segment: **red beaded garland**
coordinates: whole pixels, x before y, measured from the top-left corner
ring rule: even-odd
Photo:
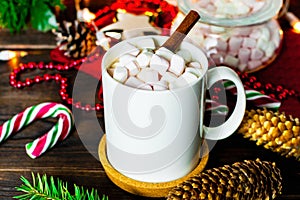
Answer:
[[[246,73],[237,72],[239,75],[243,83],[248,86],[254,89],[258,90],[263,94],[265,94],[271,97],[272,98],[279,100],[284,100],[288,98],[289,97],[295,97],[299,99],[297,100],[300,100],[300,96],[299,93],[292,89],[288,89],[281,85],[276,85],[276,86],[270,83],[266,83],[264,84],[257,80],[257,79],[254,75],[250,76],[248,75],[250,74]]]
[[[61,76],[63,75],[57,74],[51,75],[47,73],[42,76],[38,75],[31,79],[27,77],[24,82],[20,81],[20,73],[28,69],[30,70],[37,69],[43,70],[44,69],[54,69],[59,71],[63,71],[72,69],[86,61],[87,59],[83,58],[73,62],[69,65],[67,64],[63,65],[59,64],[55,65],[52,63],[45,64],[42,62],[37,63],[31,62],[26,64],[22,63],[20,64],[19,68],[15,69],[10,73],[9,77],[10,81],[10,85],[16,88],[21,88],[31,86],[36,83],[40,83],[44,81],[48,81],[48,82],[53,80],[60,85],[59,94],[62,100],[66,102],[67,104],[75,106],[76,108],[88,111],[94,110],[99,111],[103,108],[103,105],[99,103],[96,103],[95,106],[91,106],[90,104],[82,105],[81,102],[77,102],[72,99],[67,92],[68,84],[68,78]],[[99,54],[95,54],[91,56],[93,61],[99,57]],[[102,93],[98,95],[101,96]]]

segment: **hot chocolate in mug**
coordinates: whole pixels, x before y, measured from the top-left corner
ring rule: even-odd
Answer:
[[[157,46],[160,46],[169,38],[165,36],[142,36],[123,41],[115,45],[107,51],[102,60],[102,75],[104,107],[104,115],[106,138],[106,150],[108,160],[113,167],[122,174],[128,177],[138,181],[158,183],[171,181],[185,176],[195,168],[201,159],[200,156],[201,138],[216,140],[224,139],[232,134],[238,127],[243,119],[246,103],[246,99],[243,85],[238,76],[234,71],[227,67],[216,67],[208,70],[208,60],[202,50],[190,43],[183,41],[178,49],[184,49],[190,52],[193,60],[199,62],[202,67],[202,75],[194,82],[185,86],[170,90],[152,91],[131,87],[117,81],[108,73],[107,69],[122,55],[129,51],[128,44],[136,44],[143,45],[140,41],[151,37],[155,42]],[[222,124],[216,127],[207,127],[203,125],[203,121],[205,105],[205,94],[207,89],[217,82],[224,79],[232,81],[235,85],[237,89],[237,101],[233,112],[229,118]]]

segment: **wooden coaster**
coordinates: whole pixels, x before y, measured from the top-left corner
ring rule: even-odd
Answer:
[[[189,178],[198,174],[203,170],[207,163],[209,155],[208,150],[208,145],[204,140],[203,147],[205,156],[199,162],[198,166],[186,176],[176,180],[168,182],[156,183],[143,182],[135,180],[123,175],[111,166],[107,158],[106,153],[106,135],[104,135],[100,141],[98,150],[100,161],[107,175],[112,182],[122,189],[133,194],[142,196],[151,197],[166,197],[171,189]]]

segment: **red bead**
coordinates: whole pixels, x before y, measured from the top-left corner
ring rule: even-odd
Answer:
[[[61,89],[59,92],[60,95],[62,96],[66,94],[66,90],[65,89]]]
[[[67,104],[71,104],[70,105],[73,103],[73,99],[72,98],[68,98],[67,100]]]
[[[45,81],[47,81],[51,80],[51,75],[49,74],[44,74],[44,76],[43,76]]]
[[[255,88],[253,89],[257,89],[261,87],[263,85],[259,82],[256,82],[253,87]]]
[[[56,68],[59,72],[60,71],[63,69],[63,66],[59,64],[56,66]]]
[[[17,88],[22,88],[22,82],[18,81],[16,85]]]
[[[50,62],[48,65],[49,70],[50,69],[53,69],[54,68],[53,63]]]
[[[81,103],[80,102],[76,102],[75,105],[76,108],[81,108]]]
[[[98,111],[103,107],[98,103],[95,105],[95,110]]]
[[[265,91],[263,90],[260,91],[261,94],[265,94]]]
[[[219,100],[219,96],[213,95],[212,98],[214,100]]]
[[[27,78],[26,78],[25,82],[27,86],[30,86],[33,82],[31,79]]]
[[[24,71],[27,67],[26,65],[20,65],[19,67],[20,71]]]
[[[35,67],[35,63],[33,62],[29,62],[27,65],[27,66],[29,69],[33,69]]]
[[[10,81],[11,79],[15,79],[16,78],[16,74],[13,72],[12,73],[11,72],[9,77]]]
[[[61,81],[59,81],[63,84],[67,83],[67,78],[61,78]]]
[[[289,93],[290,96],[292,96],[296,94],[297,93],[293,90],[290,90]]]
[[[275,95],[273,94],[269,94],[270,97],[275,99]]]
[[[34,81],[37,83],[38,83],[44,80],[43,79],[43,78],[39,76],[35,76],[37,77],[34,77]]]
[[[253,83],[254,82],[258,79],[255,78],[257,77],[251,76],[249,80],[249,81]]]
[[[86,111],[90,111],[91,109],[91,105],[87,104],[85,107],[85,109]]]
[[[61,84],[60,87],[61,89],[65,89],[69,86],[66,84]]]
[[[59,74],[55,74],[54,78],[57,82],[58,81],[61,79],[61,75]]]
[[[17,68],[13,70],[13,73],[18,74],[21,70],[18,68]]]
[[[276,89],[277,92],[279,92],[283,90],[283,87],[281,86],[277,86]]]
[[[43,69],[44,68],[44,64],[45,63],[42,62],[38,63],[38,67],[39,69]]]
[[[215,87],[214,90],[215,93],[218,93],[222,90],[218,87]]]
[[[268,91],[269,90],[273,88],[272,84],[269,83],[265,85],[265,87]]]
[[[68,94],[62,94],[61,97],[63,100],[67,100],[68,98]]]
[[[11,86],[16,87],[16,81],[14,80],[10,80],[10,85],[13,85]]]

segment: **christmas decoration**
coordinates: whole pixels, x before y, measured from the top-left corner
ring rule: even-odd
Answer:
[[[275,163],[265,161],[255,160],[256,161],[246,160],[243,162],[237,162],[230,166],[226,165],[218,168],[209,169],[196,176],[195,176],[180,184],[169,192],[167,199],[170,200],[179,200],[202,199],[209,199],[213,200],[218,199],[242,199],[246,200],[259,199],[273,199],[281,193],[282,187],[282,179],[280,171],[276,166]]]
[[[62,141],[67,137],[70,132],[73,125],[73,118],[70,110],[64,106],[60,104],[56,103],[43,103],[26,108],[24,111],[17,114],[3,124],[0,128],[0,142],[4,141],[13,134],[17,132],[24,127],[37,120],[47,118],[49,117],[58,118],[58,121],[47,133],[31,142],[27,143],[25,147],[28,155],[33,159],[40,156],[42,154],[47,150],[53,147],[58,141]]]
[[[90,191],[78,186],[75,183],[71,191],[75,191],[73,195],[69,190],[68,183],[64,182],[57,178],[56,180],[52,175],[49,179],[45,173],[42,177],[38,174],[36,175],[32,172],[32,184],[23,176],[20,178],[23,183],[22,185],[15,188],[19,191],[25,193],[14,197],[15,199],[24,200],[32,199],[47,200],[104,200],[108,200],[108,197],[103,194],[101,199],[99,196],[97,190],[93,189]]]
[[[275,112],[266,109],[260,110],[261,109],[253,110],[246,111],[245,116],[239,129],[238,128],[238,133],[243,134],[245,138],[255,141],[258,146],[262,145],[266,148],[278,153],[283,156],[288,157],[295,157],[300,162],[300,123],[299,118],[294,118],[291,116],[286,116],[285,113]]]
[[[33,70],[37,69],[42,70],[46,69],[51,70],[63,71],[70,70],[75,68],[76,69],[84,63],[91,63],[98,59],[100,55],[97,52],[89,57],[78,59],[77,61],[73,61],[67,64],[61,65],[63,64],[55,64],[51,63],[45,64],[42,62],[39,63],[31,62],[25,64],[23,63],[20,64],[19,68],[14,69],[10,74],[9,78],[10,80],[10,85],[16,88],[21,89],[19,88],[29,87],[35,84],[41,83],[45,81],[48,82],[53,80],[60,84],[59,94],[62,100],[69,105],[72,105],[77,108],[87,111],[94,110],[98,111],[104,107],[101,103],[97,103],[93,105],[88,104],[84,105],[80,102],[75,101],[67,92],[68,84],[68,78],[61,75],[59,73],[51,75],[46,73],[42,76],[38,75],[31,79],[26,77],[25,81],[20,81],[20,74],[28,70]],[[102,95],[102,89],[100,89]],[[98,99],[102,101],[102,99]]]
[[[64,55],[68,57],[71,57],[77,59],[77,58],[86,57],[96,46],[96,38],[95,33],[86,27],[85,23],[76,20],[73,22],[68,22],[64,21],[60,26],[58,30],[54,31],[55,36],[56,34],[57,45],[57,47],[58,45],[60,50],[64,51]]]
[[[251,104],[257,107],[263,108],[264,107],[276,110],[278,110],[281,104],[279,101],[266,95],[261,93],[261,92],[251,89],[246,85],[244,85],[244,87],[246,95],[246,99],[248,104]],[[224,86],[226,89],[227,90],[234,94],[236,94],[236,89],[234,83],[230,82],[231,81],[226,81],[225,83],[224,81]]]
[[[0,27],[8,28],[12,32],[20,32],[21,30],[26,28],[29,23],[34,29],[45,32],[57,27],[55,14],[53,14],[52,9],[57,6],[61,9],[65,7],[60,0],[42,0],[44,1],[30,0],[26,1],[22,0],[13,0],[15,1],[7,0],[2,0],[0,3]]]

